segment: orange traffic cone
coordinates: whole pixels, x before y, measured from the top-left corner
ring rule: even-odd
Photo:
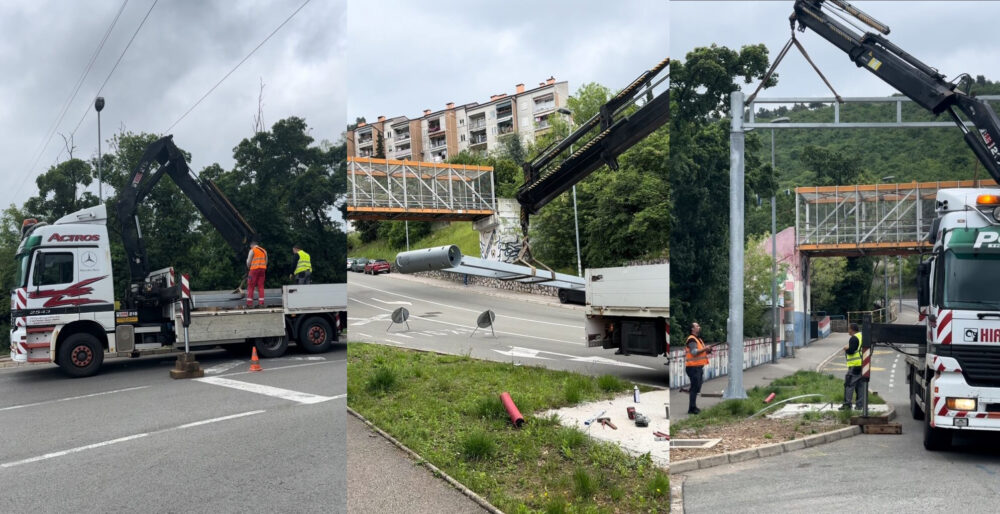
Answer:
[[[259,364],[259,359],[258,359],[256,347],[254,345],[252,352],[251,365],[249,369],[250,372],[255,372],[263,370]]]

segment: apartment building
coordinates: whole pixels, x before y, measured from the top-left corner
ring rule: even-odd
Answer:
[[[424,109],[422,116],[416,119],[400,116],[389,119],[380,115],[376,122],[361,124],[354,130],[347,133],[348,156],[371,157],[378,153],[378,140],[381,133],[385,156],[390,159],[439,162],[464,150],[487,152],[497,147],[502,136],[512,133],[518,133],[525,143],[533,142],[536,136],[549,129],[551,116],[558,115],[557,109],[565,107],[569,92],[567,81],[557,82],[553,76],[528,90],[524,84],[516,84],[514,94],[503,93],[491,96],[489,101],[481,104],[477,102],[460,105],[449,103],[441,110]]]

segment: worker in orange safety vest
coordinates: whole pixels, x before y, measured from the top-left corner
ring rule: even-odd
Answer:
[[[691,332],[686,341],[685,348],[685,371],[690,380],[689,393],[689,407],[688,414],[699,414],[701,410],[697,408],[696,403],[697,396],[700,392],[704,378],[704,367],[709,364],[708,356],[712,351],[711,347],[707,347],[699,336],[701,329],[700,325],[696,322],[691,325]]]
[[[255,241],[250,244],[250,251],[247,258],[248,276],[248,285],[246,302],[247,308],[253,307],[253,296],[255,289],[258,291],[258,307],[265,307],[265,295],[264,291],[265,275],[267,264],[267,251],[261,247],[258,242]]]

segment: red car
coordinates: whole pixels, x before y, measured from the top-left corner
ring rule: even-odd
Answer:
[[[366,263],[364,269],[364,273],[374,275],[381,273],[390,273],[391,269],[391,265],[385,260],[378,259],[380,260],[373,260]]]

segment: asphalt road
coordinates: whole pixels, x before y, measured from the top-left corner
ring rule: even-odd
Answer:
[[[1000,442],[995,434],[956,437],[956,449],[949,452],[928,452],[922,446],[922,422],[910,417],[904,358],[891,350],[877,349],[874,356],[871,388],[893,405],[903,426],[903,435],[862,435],[813,448],[761,459],[689,473],[684,485],[684,512],[845,512],[914,512],[956,510],[963,512],[995,512],[1000,498]],[[847,366],[835,358],[824,370],[841,377]],[[904,315],[903,321],[916,322],[912,309]]]
[[[11,512],[346,512],[346,375],[345,344],[339,344],[330,352],[313,356],[293,349],[283,358],[261,360],[264,372],[248,373],[249,360],[216,350],[198,354],[207,379],[171,380],[168,375],[174,356],[107,360],[100,375],[83,379],[67,379],[54,365],[0,369],[0,481],[4,482],[0,511]]]
[[[371,276],[353,272],[348,282],[350,340],[377,343],[456,354],[467,354],[480,359],[518,363],[595,375],[612,374],[631,381],[664,387],[668,385],[665,357],[623,356],[602,348],[587,348],[585,339],[583,306],[567,308],[554,299],[547,303],[544,298],[510,294],[499,296],[485,295],[475,288],[443,287],[437,282],[394,274]],[[495,312],[494,337],[489,328],[475,330],[477,317],[488,308]],[[408,330],[405,324],[390,325],[391,311],[404,306],[410,313]]]

